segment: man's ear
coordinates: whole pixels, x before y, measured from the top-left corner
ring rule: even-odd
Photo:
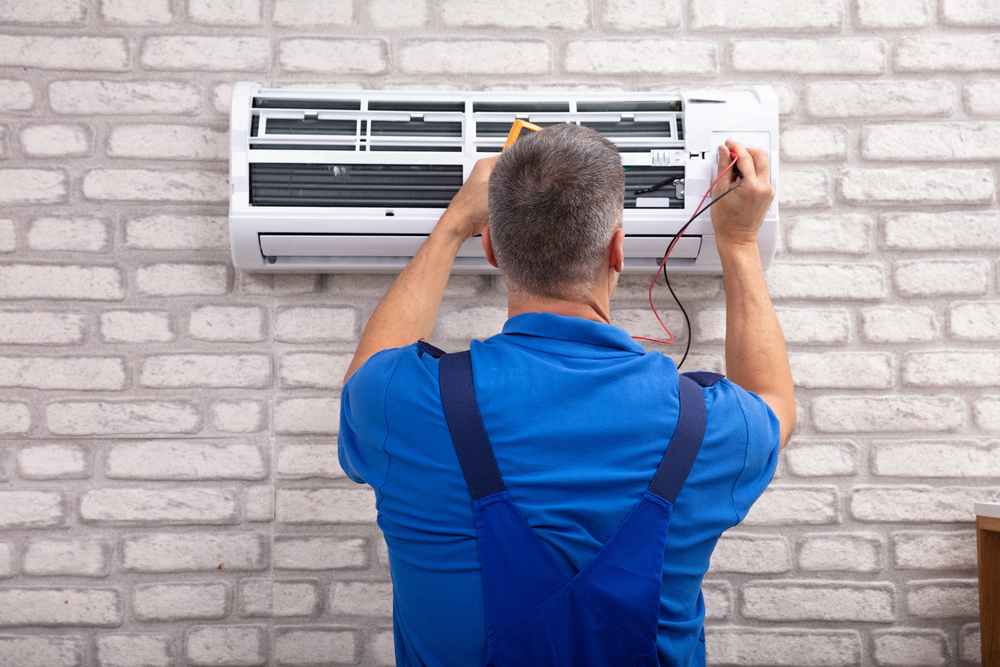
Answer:
[[[482,243],[487,260],[492,267],[499,268],[493,251],[490,233],[490,228],[488,224],[482,231]]]
[[[625,233],[623,228],[619,228],[613,235],[608,251],[608,265],[612,267],[616,273],[621,273],[624,268],[624,258],[623,244]]]

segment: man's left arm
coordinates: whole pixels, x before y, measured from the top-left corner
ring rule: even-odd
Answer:
[[[382,299],[369,319],[350,365],[345,375],[344,382],[370,357],[380,351],[405,346],[431,335],[438,312],[457,252],[464,242],[482,231],[488,223],[488,178],[498,157],[479,160],[465,183],[456,195],[428,238]]]

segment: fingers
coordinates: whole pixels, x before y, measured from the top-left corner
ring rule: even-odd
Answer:
[[[737,167],[748,179],[752,178],[764,183],[769,183],[769,157],[767,151],[759,148],[746,148],[736,141],[726,140],[726,147],[738,154]]]

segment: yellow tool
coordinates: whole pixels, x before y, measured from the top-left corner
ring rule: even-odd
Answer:
[[[532,131],[540,131],[542,128],[536,125],[518,118],[513,124],[509,133],[503,149],[504,152],[513,145],[517,140],[522,129],[528,129]]]

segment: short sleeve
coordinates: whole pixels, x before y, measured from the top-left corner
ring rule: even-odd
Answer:
[[[402,349],[381,351],[369,358],[348,380],[341,393],[338,455],[340,466],[350,479],[358,483],[367,483],[377,490],[385,480],[388,464],[388,458],[385,452],[385,442],[388,432],[386,416],[386,395],[388,386],[397,366]]]
[[[746,429],[746,448],[743,468],[736,481],[733,492],[734,507],[740,522],[744,519],[751,506],[762,494],[770,482],[776,469],[780,447],[780,425],[778,419],[768,405],[756,394],[739,389],[736,394],[745,419]]]

